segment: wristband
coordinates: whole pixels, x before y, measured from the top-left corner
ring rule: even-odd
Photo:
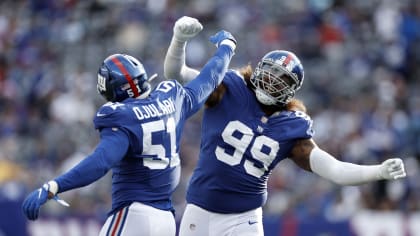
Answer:
[[[47,183],[49,187],[48,186],[48,191],[52,193],[54,195],[56,195],[58,191],[58,185],[56,181],[52,180]]]
[[[225,39],[221,41],[219,45],[225,45],[229,46],[232,50],[233,52],[236,48],[236,44],[233,40],[229,39]]]

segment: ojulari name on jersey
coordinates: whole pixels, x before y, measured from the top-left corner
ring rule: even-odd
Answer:
[[[175,107],[174,102],[170,99],[165,99],[157,102],[157,107],[156,104],[149,104],[141,106],[135,107],[133,107],[133,110],[139,120],[141,120],[154,117],[159,117],[165,115],[170,114],[175,112]]]

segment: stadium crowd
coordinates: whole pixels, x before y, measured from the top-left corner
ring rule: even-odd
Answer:
[[[97,109],[105,101],[95,92],[97,71],[104,56],[118,52],[126,52],[141,59],[147,71],[159,71],[159,78],[163,80],[163,61],[172,33],[172,25],[182,14],[198,18],[205,28],[187,47],[188,65],[200,68],[213,51],[212,46],[207,41],[208,36],[222,29],[227,29],[238,37],[238,49],[231,64],[236,69],[249,63],[254,67],[265,52],[276,49],[288,49],[300,57],[305,70],[305,84],[296,96],[304,101],[314,122],[315,134],[314,138],[320,146],[344,160],[361,164],[378,163],[386,158],[401,157],[405,161],[408,177],[403,180],[367,184],[360,187],[340,187],[298,169],[293,163],[286,160],[273,172],[269,185],[269,197],[265,210],[266,214],[283,214],[291,212],[302,218],[322,215],[332,220],[346,219],[359,209],[394,210],[410,213],[420,209],[420,171],[420,1],[414,0],[394,1],[390,0],[354,1],[332,0],[321,1],[309,0],[281,1],[246,0],[222,1],[126,0],[101,0],[93,1],[71,0],[5,0],[0,3],[0,168],[7,169],[13,163],[12,178],[0,174],[1,189],[7,181],[19,181],[25,189],[33,189],[64,170],[68,169],[92,151],[98,141],[98,133],[94,131],[92,120]],[[51,214],[93,214],[105,218],[105,212],[109,210],[110,183],[106,179],[92,185],[60,196],[72,205],[68,210],[52,203],[45,207]],[[197,113],[186,125],[181,149],[182,181],[173,197],[180,217],[185,204],[185,188],[198,156],[201,118]]]

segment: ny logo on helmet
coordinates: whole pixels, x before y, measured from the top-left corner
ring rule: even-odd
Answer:
[[[292,71],[295,65],[296,64],[294,60],[288,60],[286,63],[285,61],[287,57],[286,56],[282,56],[281,58],[274,61],[275,60],[270,60],[274,62],[274,64],[283,65],[286,70],[290,72]]]
[[[98,75],[98,80],[97,87],[98,91],[102,92],[106,91],[106,78],[99,74]]]

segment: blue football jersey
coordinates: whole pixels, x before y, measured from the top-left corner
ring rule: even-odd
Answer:
[[[146,203],[162,209],[171,209],[170,196],[179,182],[180,175],[179,146],[181,132],[187,118],[200,108],[200,104],[193,102],[179,83],[174,80],[161,82],[148,98],[142,99],[129,98],[120,103],[107,103],[99,109],[94,120],[95,128],[99,130],[106,128],[116,128],[123,131],[129,137],[129,148],[125,157],[116,165],[112,167],[112,201],[113,209],[119,209],[123,206],[135,201]]]
[[[213,90],[221,83],[233,54],[232,48],[226,45],[221,45],[196,78],[183,86],[174,80],[161,81],[147,98],[140,99],[128,98],[121,102],[107,103],[99,109],[94,120],[95,128],[99,130],[101,139],[94,151],[70,170],[54,179],[58,185],[58,193],[85,186],[97,180],[112,169],[112,207],[110,215],[133,202],[140,202],[164,210],[172,210],[171,195],[179,181],[180,173],[180,163],[178,154],[182,130],[186,120],[200,109]]]
[[[285,111],[277,112],[270,116],[266,116],[257,101],[254,92],[248,88],[242,76],[233,71],[229,71],[224,78],[223,82],[227,89],[221,102],[216,106],[205,109],[203,118],[201,143],[199,161],[190,181],[187,193],[187,202],[192,203],[211,211],[221,213],[238,213],[257,208],[264,205],[267,197],[267,181],[270,173],[277,163],[286,158],[297,139],[306,139],[312,137],[312,121],[309,116],[302,112]]]

